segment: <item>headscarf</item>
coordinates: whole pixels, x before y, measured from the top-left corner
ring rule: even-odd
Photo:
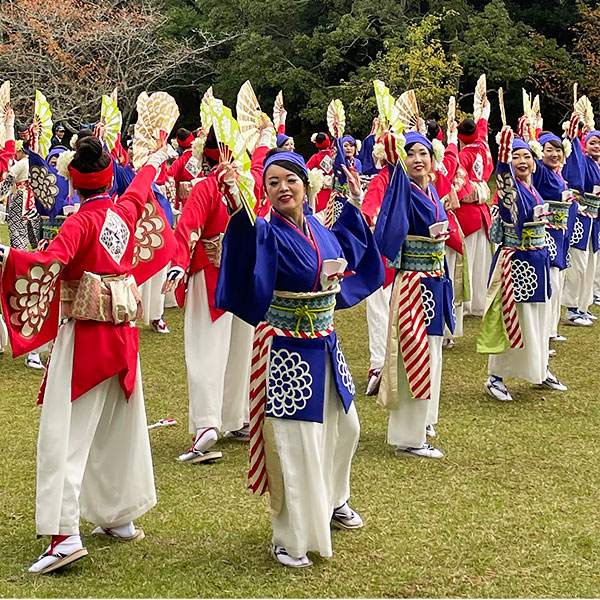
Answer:
[[[278,148],[282,148],[285,143],[290,139],[290,136],[288,136],[282,133],[281,133],[277,135],[277,139],[276,144]]]
[[[588,132],[585,137],[585,143],[587,143],[591,137],[595,137],[593,136],[600,138],[600,131],[598,130],[593,130],[589,132]]]
[[[415,143],[419,143],[423,145],[431,152],[433,152],[432,142],[422,134],[416,131],[412,131],[405,134],[405,149],[409,145]]]
[[[304,158],[299,154],[289,151],[277,152],[268,157],[264,162],[263,173],[263,181],[264,181],[268,167],[274,164],[276,164],[302,177],[301,172],[303,175],[307,183],[308,179],[308,172]]]
[[[551,141],[559,142],[562,146],[562,141],[559,137],[554,134],[550,132],[542,135],[538,138],[538,142],[540,143],[542,147],[547,143]]]
[[[515,151],[520,149],[524,149],[528,150],[534,157],[534,153],[532,149],[522,138],[516,137],[513,140],[512,148],[511,151]]]

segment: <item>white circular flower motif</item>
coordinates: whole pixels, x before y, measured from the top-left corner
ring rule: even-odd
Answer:
[[[515,259],[511,261],[511,273],[513,281],[514,294],[516,302],[524,302],[535,295],[538,285],[538,281],[537,274],[534,267],[527,262],[519,259]]]
[[[557,258],[558,251],[556,243],[554,239],[550,233],[546,232],[546,237],[545,241],[548,249],[550,260],[553,261]]]
[[[49,172],[47,168],[42,166],[34,165],[30,167],[29,176],[30,186],[36,198],[46,210],[50,210],[55,203],[55,198],[59,191],[57,184],[57,176]]]
[[[348,390],[350,394],[354,395],[356,391],[355,385],[352,376],[350,372],[344,355],[342,351],[338,340],[336,340],[336,357],[337,369],[340,376],[342,380],[344,387]]]
[[[165,227],[164,222],[157,213],[153,202],[147,202],[144,209],[142,216],[138,222],[135,233],[135,240],[133,264],[134,268],[140,262],[147,262],[151,261],[156,250],[161,248],[164,243],[161,233]]]
[[[571,246],[577,244],[583,239],[585,229],[583,224],[581,221],[577,220],[574,226],[570,242]]]
[[[424,284],[421,284],[422,295],[424,314],[425,326],[428,327],[434,319],[435,315],[435,310],[436,304],[433,296],[433,292],[427,288]]]
[[[31,265],[26,276],[20,276],[16,278],[13,295],[10,296],[10,305],[13,311],[10,318],[11,322],[23,337],[27,339],[34,337],[41,330],[42,326],[50,311],[50,304],[54,299],[56,292],[55,285],[63,265],[58,261],[54,261],[47,265],[36,263]]]
[[[304,361],[299,353],[282,348],[271,353],[268,392],[267,412],[277,417],[292,416],[297,412],[306,408],[307,401],[311,398],[313,378],[310,372],[310,365]]]

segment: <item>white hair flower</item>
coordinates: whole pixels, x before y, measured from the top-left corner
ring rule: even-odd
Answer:
[[[572,151],[572,145],[571,141],[567,138],[565,138],[562,142],[563,150],[565,159],[566,159],[571,155]]]
[[[70,142],[71,149],[72,147],[75,151],[78,138],[78,136],[79,135],[75,134],[71,137]]]
[[[318,133],[313,133],[311,137],[311,141],[314,145],[316,142],[316,140]]]
[[[314,196],[322,189],[324,181],[324,174],[321,170],[317,168],[309,169],[308,176],[308,181],[309,195]]]
[[[534,158],[541,159],[543,155],[543,149],[540,143],[536,140],[531,140],[528,145],[529,145],[534,156]]]
[[[360,139],[359,141],[357,138],[356,143],[356,152],[359,153],[362,147],[362,143]]]
[[[200,136],[194,140],[191,147],[192,149],[192,156],[198,160],[199,162],[202,161],[204,148],[206,141],[206,137]]]
[[[56,165],[56,169],[59,175],[66,179],[70,178],[69,170],[68,168],[72,161],[75,155],[75,151],[71,150],[72,151],[65,151],[59,154]]]
[[[372,154],[375,159],[385,163],[387,161],[387,157],[385,147],[382,142],[376,142],[373,147]]]
[[[435,139],[431,141],[432,145],[432,148],[434,160],[438,164],[442,162],[444,157],[445,149],[443,144],[439,139]]]
[[[171,145],[176,151],[179,150],[179,145],[176,138],[175,137],[171,139]]]

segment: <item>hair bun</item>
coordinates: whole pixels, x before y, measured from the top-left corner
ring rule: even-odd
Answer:
[[[103,146],[101,141],[96,136],[88,136],[78,140],[78,154],[84,161],[92,163],[100,159],[103,153]]]

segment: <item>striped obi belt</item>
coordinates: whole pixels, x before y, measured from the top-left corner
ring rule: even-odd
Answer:
[[[398,339],[412,398],[431,399],[431,371],[426,319],[423,293],[425,288],[420,279],[428,277],[445,277],[446,236],[434,239],[422,236],[409,235],[395,259],[389,265],[398,270],[394,284],[392,302],[398,306]]]
[[[328,336],[335,330],[333,321],[335,305],[335,296],[341,289],[338,284],[335,288],[322,292],[297,292],[275,291],[264,321],[259,324],[255,331],[252,354],[250,389],[250,463],[248,481],[248,486],[256,495],[263,495],[269,488],[263,430],[266,409],[267,393],[267,382],[269,367],[270,342],[273,336],[313,339]]]
[[[577,199],[581,207],[582,214],[591,218],[595,218],[598,216],[600,207],[600,196],[595,195],[590,193],[584,193],[583,196],[578,196]]]
[[[130,275],[99,275],[85,271],[80,280],[68,281],[61,281],[61,316],[66,319],[71,318],[78,320],[88,320],[118,324],[126,323],[134,321],[142,317],[142,301],[134,277]]]
[[[546,201],[549,207],[549,213],[546,218],[547,220],[547,226],[549,229],[566,230],[568,226],[568,220],[571,204],[570,202],[554,201]]]

